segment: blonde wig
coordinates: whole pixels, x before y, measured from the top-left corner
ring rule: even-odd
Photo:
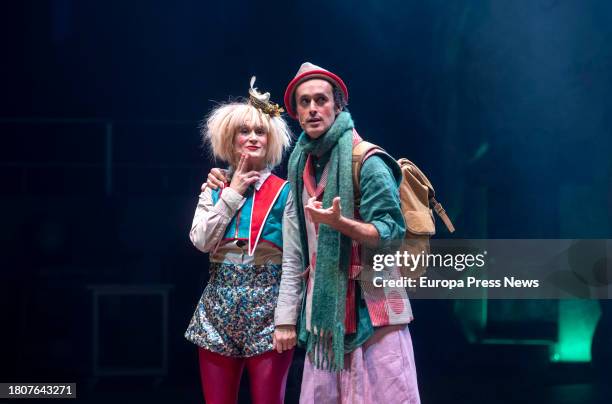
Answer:
[[[280,164],[284,153],[291,143],[291,132],[283,117],[272,117],[246,102],[231,102],[217,107],[211,111],[202,127],[201,132],[204,142],[208,144],[215,158],[226,162],[233,166],[237,163],[234,148],[234,137],[242,125],[249,123],[250,127],[261,126],[267,134],[266,165],[272,168]]]

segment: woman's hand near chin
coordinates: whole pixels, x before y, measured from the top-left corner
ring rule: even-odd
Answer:
[[[246,154],[241,154],[240,160],[230,183],[230,188],[237,192],[241,195],[244,195],[249,186],[255,183],[259,180],[260,176],[259,171],[249,171],[249,156]]]

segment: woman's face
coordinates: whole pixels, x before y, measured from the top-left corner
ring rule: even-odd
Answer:
[[[260,170],[264,168],[266,164],[266,158],[268,134],[263,126],[253,125],[248,122],[244,122],[237,130],[234,137],[234,145],[235,161],[239,161],[241,153],[249,156],[248,160],[249,164],[250,170]]]

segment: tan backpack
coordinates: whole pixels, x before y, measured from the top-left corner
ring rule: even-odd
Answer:
[[[456,230],[441,204],[435,198],[435,192],[431,183],[425,175],[416,165],[406,158],[402,158],[396,161],[400,166],[403,177],[400,186],[400,193],[401,207],[406,227],[406,233],[400,251],[407,251],[411,254],[416,255],[423,253],[427,254],[430,250],[429,240],[435,233],[435,226],[432,207],[444,223],[451,234]],[[365,160],[373,154],[385,154],[392,159],[390,155],[377,145],[365,141],[361,141],[353,146],[352,161],[352,168],[355,197],[355,208],[359,209],[361,198],[359,182],[361,168]],[[419,278],[428,267],[422,265],[411,271],[403,266],[402,275],[411,278]]]

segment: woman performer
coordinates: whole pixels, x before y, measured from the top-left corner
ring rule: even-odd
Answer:
[[[200,299],[185,335],[188,340],[198,345],[200,370],[204,396],[207,404],[236,402],[242,373],[245,366],[249,374],[252,403],[283,403],[285,387],[296,339],[295,328],[301,296],[279,296],[281,268],[302,268],[297,217],[289,185],[286,181],[272,174],[271,170],[281,162],[283,153],[290,144],[290,130],[280,114],[284,110],[269,101],[270,93],[260,94],[253,86],[256,77],[252,77],[248,101],[227,103],[216,107],[210,114],[201,132],[215,157],[229,163],[228,182],[219,190],[206,189],[200,194],[190,234],[191,241],[201,251],[210,253],[210,279]],[[283,302],[277,309],[277,301]]]

